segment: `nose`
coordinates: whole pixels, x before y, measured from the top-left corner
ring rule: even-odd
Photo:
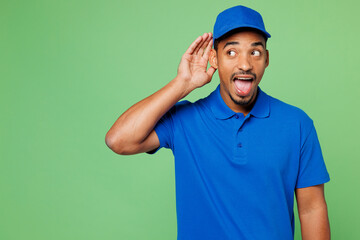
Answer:
[[[239,56],[238,61],[238,66],[239,70],[245,71],[246,72],[252,69],[252,64],[250,59],[249,56]]]

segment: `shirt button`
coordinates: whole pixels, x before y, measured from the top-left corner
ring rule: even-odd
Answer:
[[[235,115],[235,118],[238,119],[240,117],[237,115]]]
[[[243,146],[241,145],[243,144],[239,143],[236,145],[240,148]]]

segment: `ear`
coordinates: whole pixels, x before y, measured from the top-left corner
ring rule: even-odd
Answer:
[[[269,52],[270,51],[266,50],[267,55],[266,62],[266,67],[268,67],[269,63]]]
[[[210,55],[209,58],[209,62],[212,67],[216,69],[218,68],[217,57],[217,53],[215,49],[211,49]]]

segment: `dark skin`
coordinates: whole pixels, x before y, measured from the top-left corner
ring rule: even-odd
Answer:
[[[266,68],[269,64],[269,52],[265,48],[266,42],[263,36],[253,31],[243,31],[234,34],[219,42],[217,52],[212,48],[209,61],[212,67],[218,69],[220,80],[220,93],[225,102],[233,111],[242,113],[246,116],[250,111],[255,101],[257,93],[257,87],[261,80]],[[251,78],[251,86],[251,90],[245,94],[238,90],[234,82],[234,77]]]
[[[212,77],[216,70],[215,68],[211,67],[207,70],[207,66],[213,41],[211,33],[205,33],[200,36],[191,44],[182,57],[178,69],[177,76],[164,87],[150,96],[137,103],[131,107],[118,118],[106,135],[105,142],[116,153],[125,155],[146,152],[155,149],[160,146],[154,127],[161,117],[174,105],[180,100],[186,96],[195,89],[203,86],[211,81]]]
[[[301,225],[301,232],[303,240],[311,240],[315,239],[322,240],[330,240],[331,237],[329,220],[328,217],[327,205],[325,200],[324,191],[324,184],[303,188],[295,188],[296,201],[297,199],[298,212]]]
[[[228,106],[235,112],[242,112],[245,116],[250,112],[256,99],[257,87],[261,80],[266,68],[269,64],[269,53],[266,47],[266,42],[264,37],[256,31],[243,31],[232,35],[224,39],[218,43],[217,51],[212,48],[209,61],[212,67],[216,68],[219,72],[220,82],[220,92],[223,99]],[[302,240],[330,240],[330,229],[328,217],[327,206],[324,195],[324,184],[320,185],[295,189],[295,193],[297,201],[299,217],[301,225]],[[249,93],[244,95],[239,92],[234,84],[233,78],[234,74],[250,77],[256,75],[252,81],[251,89]]]
[[[211,48],[213,42],[211,33],[206,33],[195,40],[189,47],[182,57],[178,69],[178,74],[171,82],[155,93],[132,106],[118,118],[106,135],[106,143],[114,152],[124,155],[135,154],[149,151],[158,148],[160,144],[154,128],[159,119],[176,103],[195,89],[201,87],[210,82],[215,71],[219,70],[220,82],[220,93],[226,104],[235,112],[241,112],[245,115],[249,113],[256,99],[257,89],[266,68],[269,64],[269,54],[265,47],[265,39],[256,32],[246,31],[231,36],[219,42],[218,52]],[[295,189],[303,240],[330,240],[330,231],[327,209],[324,194],[324,184],[315,186]],[[249,93],[241,93],[234,85],[233,78],[234,74],[247,77],[253,77]],[[212,66],[207,69],[208,61]]]
[[[233,111],[242,113],[246,115],[250,112],[256,99],[257,89],[266,68],[269,64],[269,53],[266,47],[266,42],[264,37],[257,32],[251,31],[243,31],[232,35],[224,39],[218,43],[217,51],[212,48],[209,61],[212,67],[216,68],[219,72],[220,82],[220,92],[222,97],[225,102]],[[330,229],[328,217],[327,206],[324,195],[324,184],[320,185],[295,189],[295,193],[297,201],[299,217],[301,225],[302,240],[330,240]],[[256,76],[252,81],[251,89],[248,94],[242,94],[237,90],[233,80],[234,74],[247,77]]]

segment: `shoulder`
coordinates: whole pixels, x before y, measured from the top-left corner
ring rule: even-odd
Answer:
[[[183,100],[178,102],[172,107],[172,111],[174,111],[178,113],[180,112],[187,111],[191,109],[193,106],[195,104],[187,100]]]
[[[188,101],[189,100],[184,100],[180,101],[174,105],[173,110],[177,112],[178,113],[190,113],[195,111],[206,110],[204,109],[210,110],[211,101],[213,101],[211,98],[213,94],[211,93],[210,95],[199,99],[194,102]]]
[[[313,121],[307,113],[298,107],[291,105],[271,96],[268,96],[270,105],[270,118],[280,123],[284,126],[293,127],[291,128],[297,129],[303,134],[307,135],[311,132],[314,127]]]
[[[305,122],[312,123],[312,120],[307,113],[298,107],[295,106],[284,102],[278,99],[268,95],[270,104],[271,112],[271,114],[275,115],[277,117],[284,118],[282,119],[296,120],[301,122]]]
[[[187,100],[183,100],[178,102],[167,112],[167,114],[172,116],[173,117],[180,117],[185,116],[185,117],[190,114],[194,111],[194,106],[195,104]]]

